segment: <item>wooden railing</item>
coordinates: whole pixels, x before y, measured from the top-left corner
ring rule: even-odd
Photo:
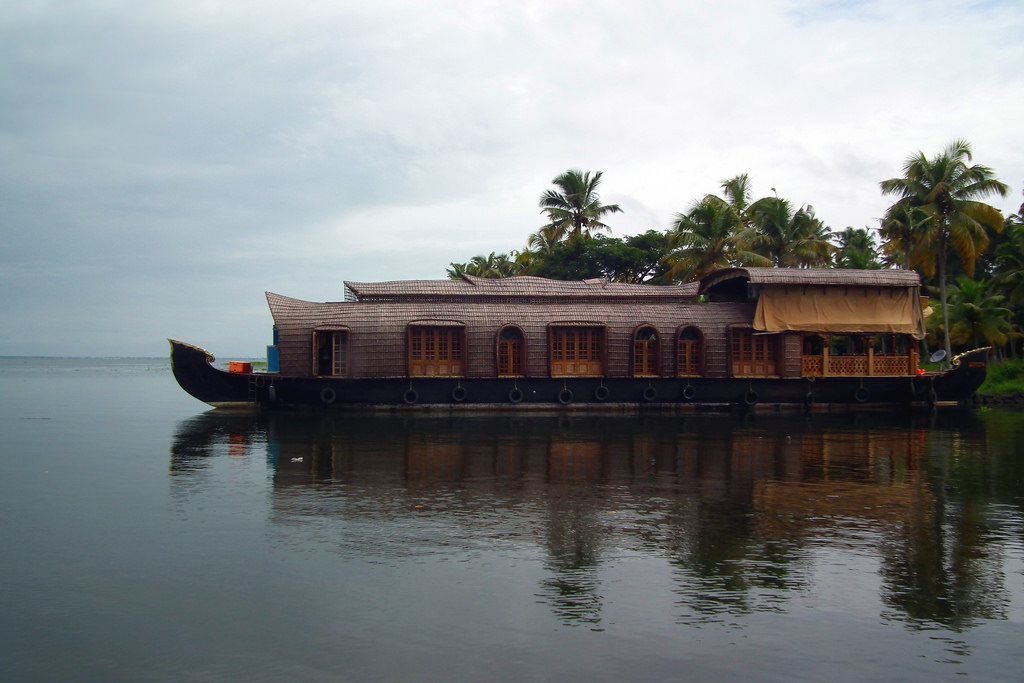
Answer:
[[[849,355],[839,356],[802,355],[802,376],[809,377],[836,376],[896,376],[909,375],[916,371],[916,354],[904,356]]]

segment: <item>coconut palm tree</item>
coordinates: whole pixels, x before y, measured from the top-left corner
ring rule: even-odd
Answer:
[[[928,234],[929,216],[920,209],[905,203],[896,203],[889,208],[882,219],[879,234],[882,240],[883,259],[886,265],[907,269],[917,269],[927,276],[933,275],[936,263],[935,259],[926,247],[929,243]]]
[[[570,169],[554,178],[552,182],[559,190],[547,190],[540,196],[539,205],[550,221],[547,227],[553,228],[561,238],[565,237],[576,238],[589,235],[594,230],[611,230],[602,220],[607,214],[623,212],[617,204],[603,205],[596,191],[601,181],[603,173],[599,171],[592,174],[575,169]]]
[[[446,270],[449,279],[457,280],[462,278],[467,272],[469,265],[468,263],[460,263],[452,262]]]
[[[710,195],[693,205],[686,214],[677,214],[670,237],[674,248],[665,261],[669,268],[667,276],[671,281],[698,279],[717,269],[739,264],[768,266],[772,263],[766,258],[741,247],[738,237],[743,227],[740,216],[732,204],[716,196]]]
[[[878,252],[873,238],[867,229],[860,229],[850,227],[836,235],[837,248],[835,255],[836,266],[840,268],[859,269],[878,269],[882,267],[878,259]]]
[[[939,281],[945,348],[948,357],[951,353],[949,315],[947,301],[946,263],[948,246],[952,245],[966,275],[973,276],[975,261],[988,245],[987,229],[999,233],[1003,227],[1003,217],[999,210],[978,200],[990,194],[1007,195],[1008,187],[996,179],[991,168],[981,165],[967,165],[973,159],[970,143],[957,139],[936,156],[928,159],[921,151],[909,157],[904,164],[903,176],[882,181],[880,185],[883,194],[898,197],[897,202],[919,210],[928,216],[924,241],[934,240],[933,255]]]
[[[1024,303],[1024,219],[1016,215],[1011,215],[1005,222],[1005,240],[997,248],[995,254],[995,267],[992,281],[1006,296],[1009,303],[1014,306],[1019,306]]]
[[[466,275],[487,278],[496,278],[509,277],[518,274],[520,268],[517,262],[517,251],[510,254],[497,254],[493,251],[487,256],[479,255],[472,257],[468,263],[451,263],[447,271],[449,279],[458,279]]]
[[[1012,311],[1003,306],[1004,297],[993,292],[986,282],[973,280],[963,276],[956,279],[956,285],[950,285],[949,299],[950,339],[958,345],[971,345],[976,348],[985,345],[1000,347],[1006,344],[1012,331]]]
[[[532,251],[542,253],[549,253],[561,239],[561,231],[556,227],[552,225],[548,225],[541,228],[535,233],[531,234],[528,238],[527,243],[527,248]]]
[[[787,200],[775,196],[761,198],[750,205],[747,211],[751,225],[742,234],[740,240],[746,248],[770,260],[773,265],[780,267],[811,267],[827,265],[835,248],[832,244],[830,230],[815,216],[813,206],[807,205],[795,211]]]
[[[745,219],[745,215],[751,199],[749,174],[743,173],[721,182],[721,187],[725,196],[725,200],[737,213],[741,220]]]

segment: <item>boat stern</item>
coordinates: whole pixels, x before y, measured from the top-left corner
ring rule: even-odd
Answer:
[[[216,408],[251,408],[256,404],[255,397],[251,395],[250,384],[252,380],[252,374],[228,373],[213,366],[214,356],[203,348],[172,339],[168,339],[170,346],[170,360],[172,373],[182,389],[195,398]]]

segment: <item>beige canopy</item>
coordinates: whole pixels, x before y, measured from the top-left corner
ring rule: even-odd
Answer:
[[[882,287],[764,287],[760,293],[753,323],[755,330],[770,332],[793,331],[827,333],[901,333],[913,335],[917,339],[924,338],[924,323],[916,288]]]

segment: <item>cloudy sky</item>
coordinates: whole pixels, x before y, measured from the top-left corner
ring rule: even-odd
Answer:
[[[810,203],[830,227],[873,226],[887,204],[877,182],[899,174],[904,158],[919,150],[931,155],[957,137],[970,140],[978,162],[991,166],[1014,192],[993,204],[1008,212],[1020,205],[1024,170],[1024,5],[1019,1],[696,1],[354,2],[4,1],[0,15],[0,355],[165,355],[167,336],[200,344],[220,357],[261,354],[271,335],[264,290],[321,302],[342,298],[342,281],[444,277],[448,262],[521,247],[542,222],[536,200],[554,176],[570,167],[605,171],[602,198],[626,209],[609,221],[617,236],[668,226],[673,215],[738,172],[750,173],[756,197],[776,191],[797,204]]]

